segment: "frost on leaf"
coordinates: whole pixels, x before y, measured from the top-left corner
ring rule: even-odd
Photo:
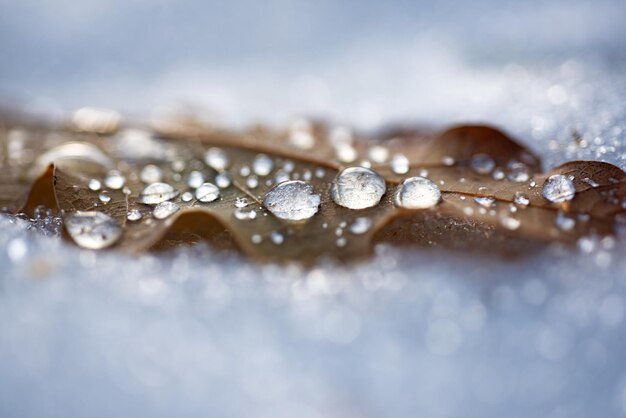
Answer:
[[[107,134],[8,123],[1,138],[0,206],[4,211],[32,213],[38,205],[48,206],[64,216],[66,237],[87,248],[115,248],[132,253],[207,240],[217,248],[233,248],[260,260],[312,262],[321,258],[352,259],[370,254],[374,242],[385,241],[397,244],[440,245],[467,250],[488,250],[500,253],[528,251],[551,241],[572,243],[585,234],[615,235],[626,229],[626,173],[608,163],[575,160],[544,173],[539,157],[500,131],[487,126],[457,126],[439,133],[414,130],[397,130],[362,136],[346,128],[311,124],[279,130],[258,127],[242,132],[212,131],[195,126],[164,132],[129,129]]]

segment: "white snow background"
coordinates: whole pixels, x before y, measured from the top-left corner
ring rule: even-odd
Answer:
[[[204,246],[133,258],[117,253],[84,251],[57,238],[58,220],[47,218],[26,221],[5,215],[0,218],[0,417],[582,417],[626,416],[625,306],[626,300],[626,246],[622,240],[588,238],[573,250],[557,246],[516,261],[443,250],[378,246],[372,260],[349,266],[325,264],[312,269],[252,263],[235,254],[219,254]],[[598,159],[626,167],[626,4],[620,0],[479,1],[305,2],[283,0],[222,2],[25,0],[17,2],[0,1],[0,100],[4,106],[27,109],[39,115],[56,116],[82,105],[112,107],[131,117],[148,118],[156,106],[182,104],[209,110],[206,116],[232,127],[258,121],[280,124],[295,115],[319,115],[366,130],[396,121],[444,126],[458,122],[489,122],[506,130],[543,157],[546,169],[570,159]],[[580,143],[571,140],[574,129],[584,138]]]

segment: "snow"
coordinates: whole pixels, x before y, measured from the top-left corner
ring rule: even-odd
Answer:
[[[626,415],[625,345],[626,247],[621,240],[587,238],[575,249],[556,246],[514,261],[438,249],[401,249],[381,244],[371,260],[345,266],[324,264],[308,270],[297,266],[256,265],[238,256],[202,246],[133,258],[113,251],[94,252],[76,248],[58,238],[58,220],[47,217],[31,221],[5,215],[0,216],[0,417],[109,417],[113,416],[256,417],[610,417]],[[18,27],[22,5],[9,7],[2,26],[24,51],[24,61],[3,63],[0,91],[22,98],[25,107],[48,114],[83,104],[113,107],[134,115],[148,115],[154,105],[181,101],[215,109],[222,123],[236,125],[260,119],[280,124],[295,114],[322,114],[367,130],[393,120],[444,125],[460,121],[488,121],[504,128],[541,155],[547,168],[571,159],[599,159],[626,168],[626,65],[623,3],[616,1],[554,1],[517,4],[489,1],[431,6],[418,2],[406,8],[422,26],[404,27],[413,20],[390,6],[355,6],[365,27],[349,22],[325,35],[324,23],[353,9],[323,2],[313,10],[298,2],[288,17],[311,17],[306,28],[280,23],[276,13],[287,6],[272,2],[270,23],[251,23],[251,34],[265,33],[272,22],[282,31],[297,34],[304,43],[338,41],[335,48],[314,47],[310,55],[294,54],[287,39],[261,59],[248,37],[233,41],[243,49],[237,60],[211,46],[184,45],[171,63],[149,54],[131,70],[96,71],[109,52],[97,38],[107,27],[89,25],[102,15],[128,28],[137,22],[133,14],[147,5],[137,2],[129,10],[127,22],[106,2],[96,1],[93,8],[73,8],[67,25],[86,34],[74,47],[46,2],[32,2],[60,62],[71,57],[84,41],[94,43],[81,70],[67,66],[67,74],[23,70],[38,50]],[[256,12],[253,3],[250,10],[228,11],[241,19]],[[6,57],[18,50],[0,42]],[[141,79],[145,64],[157,67]],[[194,34],[183,31],[180,39],[194,40]],[[571,140],[575,130],[583,141]]]

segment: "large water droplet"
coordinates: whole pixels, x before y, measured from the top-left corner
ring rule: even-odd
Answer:
[[[421,177],[411,177],[404,180],[398,187],[395,194],[395,206],[408,209],[426,209],[434,206],[441,200],[441,193],[439,187],[429,179]]]
[[[320,202],[320,195],[314,194],[314,190],[312,186],[304,181],[294,180],[281,183],[272,188],[265,196],[263,203],[266,208],[273,214],[279,218],[289,220],[303,220],[311,218],[318,210]]]
[[[198,187],[196,191],[196,199],[201,202],[210,202],[214,201],[218,198],[220,194],[219,190],[217,186],[211,183],[204,183]]]
[[[374,171],[370,169],[362,167],[350,167],[340,171],[331,185],[330,192],[331,197],[334,202],[341,206],[353,209],[362,209],[372,207],[379,203],[386,190],[386,184],[384,178]]]
[[[180,209],[179,205],[173,202],[165,201],[155,206],[153,210],[153,214],[154,218],[159,219],[164,219],[170,216],[175,213]]]
[[[139,196],[138,199],[139,202],[144,204],[155,205],[174,198],[178,195],[178,191],[177,191],[170,185],[166,183],[157,182],[146,186]]]
[[[392,158],[390,165],[392,171],[396,174],[406,174],[409,170],[410,166],[409,161],[403,154],[395,154]]]
[[[495,161],[489,155],[485,154],[477,154],[471,157],[470,165],[473,171],[479,174],[488,174],[492,172],[495,167]]]
[[[65,226],[68,233],[73,240],[80,246],[85,248],[97,250],[111,246],[121,237],[122,230],[113,218],[106,214],[101,212],[90,211],[86,212],[79,211],[68,216],[65,220]]]
[[[205,155],[205,160],[206,164],[216,170],[221,171],[227,168],[230,162],[228,157],[226,153],[222,149],[218,148],[210,148]]]
[[[104,179],[104,183],[108,188],[112,189],[117,190],[121,189],[124,185],[126,180],[124,176],[118,171],[112,170],[106,175]]]
[[[261,176],[265,176],[269,174],[272,170],[274,165],[271,158],[264,154],[258,154],[253,161],[252,168],[255,174]]]
[[[163,173],[161,169],[157,166],[152,164],[148,164],[141,170],[140,175],[140,180],[145,183],[149,184],[159,182],[162,180]]]
[[[560,174],[556,174],[549,177],[544,183],[542,191],[543,195],[548,201],[556,203],[568,201],[574,198],[576,191],[575,185],[569,177]]]

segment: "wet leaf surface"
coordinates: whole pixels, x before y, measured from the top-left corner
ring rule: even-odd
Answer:
[[[465,250],[493,251],[502,254],[521,254],[540,249],[543,244],[554,241],[573,243],[583,235],[620,235],[626,222],[626,174],[616,166],[596,161],[573,161],[543,173],[539,157],[498,130],[487,126],[457,126],[439,133],[416,130],[391,130],[375,135],[357,135],[348,129],[301,121],[282,131],[258,126],[242,133],[196,127],[157,132],[130,128],[111,135],[80,133],[56,128],[8,127],[4,132],[0,187],[0,206],[6,211],[32,213],[39,204],[58,210],[65,218],[85,212],[100,212],[111,218],[102,224],[122,229],[110,246],[132,253],[206,240],[219,249],[234,248],[259,260],[311,262],[323,258],[350,260],[368,255],[376,241],[429,246],[440,245]],[[331,185],[343,168],[364,166],[381,175],[387,190],[364,209],[350,209],[331,193]],[[398,207],[397,193],[405,178],[423,176],[437,193],[430,201],[418,193],[417,210]],[[268,204],[267,194],[280,183],[295,180],[313,188],[304,195],[279,194],[286,207],[296,210],[298,220],[285,219]],[[547,178],[559,173],[576,188],[572,199],[562,202],[548,200],[544,188]],[[359,177],[345,188],[357,199],[372,199],[371,177]],[[91,230],[65,228],[65,236],[80,243],[76,234],[89,234]],[[155,181],[166,186],[145,187]]]

